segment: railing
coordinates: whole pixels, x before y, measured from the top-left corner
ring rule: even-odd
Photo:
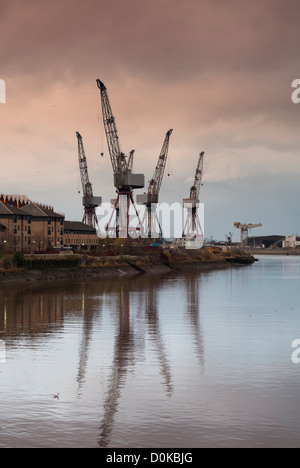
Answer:
[[[78,258],[81,256],[74,254],[72,253],[74,252],[61,252],[63,253],[49,254],[24,254],[24,258],[29,259],[62,259],[63,257],[67,257],[72,256],[72,258]]]

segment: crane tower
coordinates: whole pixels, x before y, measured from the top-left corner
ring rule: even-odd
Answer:
[[[261,223],[257,224],[243,224],[239,222],[235,222],[234,225],[234,227],[241,230],[241,238],[240,242],[242,246],[247,246],[248,240],[248,232],[249,230],[255,228],[260,227],[263,225]]]
[[[148,233],[148,238],[156,238],[155,227],[156,221],[159,229],[159,238],[162,239],[162,231],[161,226],[158,219],[156,210],[155,208],[158,203],[159,198],[159,194],[165,170],[168,153],[169,143],[170,137],[173,131],[171,128],[166,134],[163,144],[154,173],[152,178],[149,182],[148,189],[147,193],[137,196],[137,203],[146,205],[146,209],[143,221],[143,225],[146,220],[146,227],[145,232]]]
[[[111,229],[115,230],[116,237],[121,237],[128,238],[131,233],[133,238],[142,234],[142,225],[133,198],[133,190],[137,188],[143,188],[145,184],[145,179],[143,174],[132,174],[133,156],[133,149],[128,157],[120,149],[119,139],[115,120],[111,108],[106,87],[98,78],[96,81],[100,92],[103,120],[107,143],[114,175],[114,184],[117,190],[117,197],[114,203],[114,207],[112,215],[106,229],[107,233]],[[133,206],[138,220],[138,225],[134,228],[130,227],[130,207]],[[115,221],[115,229],[111,225],[114,214],[116,214]]]
[[[96,208],[102,204],[102,197],[94,197],[93,192],[92,185],[89,179],[87,163],[82,137],[79,132],[76,132],[78,143],[78,152],[79,164],[83,194],[82,202],[84,207],[84,214],[82,222],[94,228],[98,228],[98,220],[96,214]]]
[[[193,187],[190,188],[190,197],[183,200],[183,205],[187,210],[187,215],[182,237],[187,240],[193,240],[197,242],[197,245],[201,247],[203,245],[204,239],[203,233],[200,221],[198,214],[199,198],[200,190],[202,183],[203,170],[204,152],[201,152],[199,156],[198,163],[196,169]]]

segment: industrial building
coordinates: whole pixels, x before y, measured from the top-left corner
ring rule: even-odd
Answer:
[[[284,240],[283,241],[283,247],[286,248],[299,248],[300,246],[300,237],[299,237],[295,235],[286,235]]]
[[[265,236],[256,236],[248,237],[247,245],[250,247],[255,248],[268,248],[273,247],[282,248],[283,246],[283,242],[285,238],[285,236],[279,235],[269,235]]]

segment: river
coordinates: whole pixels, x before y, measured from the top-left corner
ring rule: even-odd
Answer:
[[[101,279],[89,281],[15,285],[0,286],[0,448],[29,447],[187,448],[210,447],[297,447],[300,443],[300,364],[292,363],[293,341],[300,338],[300,257],[262,257],[251,266],[201,273],[197,272],[162,275],[141,275],[133,278]]]

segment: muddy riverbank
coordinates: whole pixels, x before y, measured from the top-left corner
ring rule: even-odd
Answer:
[[[215,253],[202,251],[186,252],[180,253],[176,252],[164,251],[159,256],[151,255],[139,256],[129,255],[125,255],[110,257],[101,257],[75,256],[70,257],[54,256],[37,256],[30,258],[24,258],[22,265],[4,267],[0,268],[0,284],[20,283],[44,281],[82,279],[108,277],[121,277],[125,275],[152,274],[168,273],[174,271],[182,271],[193,270],[206,271],[220,269],[224,269],[252,264],[256,259],[251,255],[240,251]]]

